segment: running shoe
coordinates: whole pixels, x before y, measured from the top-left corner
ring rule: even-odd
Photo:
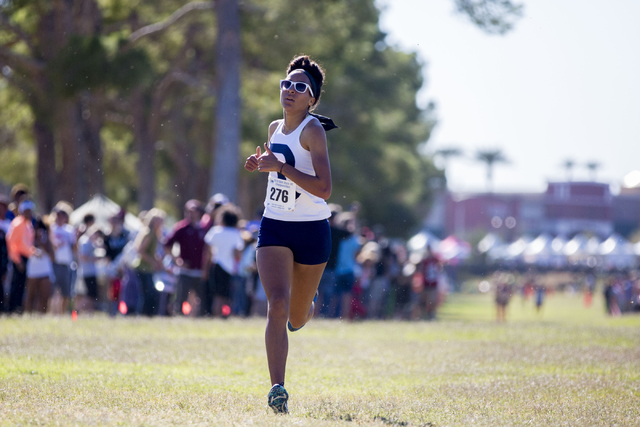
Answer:
[[[287,404],[288,398],[288,394],[284,387],[279,384],[275,384],[269,392],[268,397],[268,406],[273,410],[275,414],[288,414],[288,408]]]
[[[300,329],[305,326],[303,325],[298,328],[294,328],[290,322],[288,320],[287,325],[289,331],[294,332],[300,330]],[[318,293],[318,291],[316,291],[313,301],[314,304],[317,303]]]

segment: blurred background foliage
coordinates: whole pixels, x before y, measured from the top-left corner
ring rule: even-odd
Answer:
[[[158,205],[179,217],[186,199],[208,200],[215,144],[215,113],[218,82],[215,76],[217,27],[213,2],[186,3],[172,0],[0,0],[0,180],[6,187],[22,181],[34,189],[42,212],[50,209],[57,200],[66,199],[78,206],[99,191],[134,212]],[[239,165],[265,141],[269,122],[282,117],[277,81],[284,77],[288,62],[297,54],[308,54],[324,66],[328,74],[317,113],[332,117],[340,128],[327,134],[334,186],[330,201],[344,205],[360,201],[364,224],[384,226],[390,236],[408,235],[421,222],[433,192],[428,183],[443,172],[434,167],[431,159],[420,154],[417,147],[426,143],[435,124],[435,106],[422,109],[416,105],[416,94],[423,85],[424,65],[414,54],[386,44],[378,22],[380,13],[373,0],[328,0],[320,2],[300,2],[292,0],[256,0],[240,3],[242,60],[241,65],[241,139]],[[237,201],[249,217],[262,204],[267,177],[240,171]],[[198,8],[172,21],[176,12],[192,5]],[[140,29],[155,29],[141,36]]]

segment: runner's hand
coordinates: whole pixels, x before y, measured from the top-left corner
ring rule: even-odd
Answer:
[[[258,160],[261,155],[261,150],[259,145],[256,150],[256,154],[249,156],[246,161],[244,166],[246,170],[250,171],[251,172],[255,171],[258,167]]]
[[[275,155],[265,143],[264,145],[265,149],[265,153],[258,159],[258,171],[263,172],[279,172],[282,165],[282,162],[279,161]]]

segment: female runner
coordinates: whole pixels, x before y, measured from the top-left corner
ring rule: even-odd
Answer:
[[[327,218],[331,215],[326,202],[331,193],[331,178],[325,131],[336,127],[329,118],[310,114],[320,98],[324,77],[324,70],[307,56],[293,58],[287,69],[287,77],[280,82],[280,101],[283,107],[283,119],[272,122],[269,127],[269,144],[264,144],[265,152],[258,146],[255,154],[246,159],[245,168],[249,171],[269,172],[268,185],[263,216],[258,237],[257,262],[258,270],[268,301],[267,323],[265,336],[268,364],[272,387],[268,395],[268,405],[277,413],[288,413],[288,395],[284,387],[288,345],[287,328],[293,332],[303,327],[313,316],[315,295],[330,252],[330,230]]]

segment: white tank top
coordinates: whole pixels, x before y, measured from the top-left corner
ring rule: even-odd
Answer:
[[[53,267],[51,259],[48,255],[43,253],[42,255],[38,257],[34,255],[30,257],[27,263],[26,272],[27,278],[39,278],[50,277],[53,273]]]
[[[300,143],[300,135],[307,124],[312,120],[318,120],[312,116],[307,116],[294,131],[286,135],[282,131],[284,120],[279,124],[270,141],[270,149],[280,161],[284,161],[307,175],[316,176],[312,162],[310,152],[303,148]],[[297,185],[295,207],[293,211],[281,211],[269,208],[265,200],[265,207],[264,216],[271,219],[295,222],[323,220],[330,217],[330,211],[325,200],[312,194]],[[277,172],[269,172],[269,178],[289,179]]]

